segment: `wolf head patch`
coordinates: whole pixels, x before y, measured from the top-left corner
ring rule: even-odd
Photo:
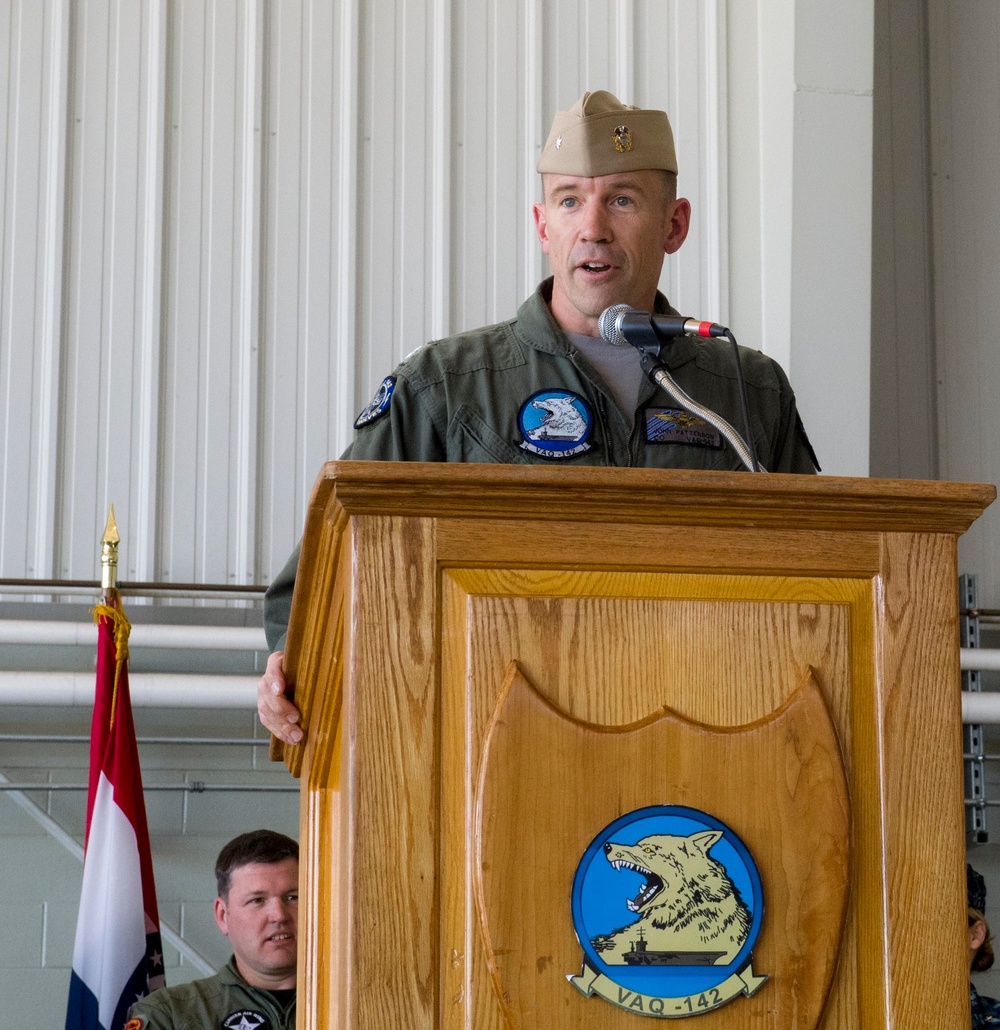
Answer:
[[[534,393],[522,404],[519,414],[519,426],[522,438],[519,445],[522,449],[548,459],[563,460],[589,451],[594,447],[589,441],[593,427],[593,416],[587,402],[579,395],[571,391],[560,389],[549,389]]]

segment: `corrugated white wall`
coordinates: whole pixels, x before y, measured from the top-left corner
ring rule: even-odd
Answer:
[[[997,398],[1000,393],[1000,347],[996,341],[1000,322],[1000,206],[996,170],[1000,161],[1000,5],[986,0],[969,0],[961,4],[929,5],[931,194],[933,211],[937,406],[939,469],[943,479],[1000,481],[1000,419],[997,415]],[[1000,608],[1000,505],[995,504],[959,543],[964,570],[978,575],[980,604]]]
[[[678,138],[682,189],[695,205],[695,231],[663,279],[672,301],[693,312],[725,319],[727,298],[725,3],[714,0],[337,0],[2,0],[0,9],[0,312],[0,576],[93,578],[107,504],[114,503],[122,538],[121,579],[246,583],[267,581],[295,542],[316,471],[347,444],[353,419],[383,375],[406,353],[429,338],[509,316],[545,272],[529,213],[538,188],[533,164],[555,109],[568,107],[585,88],[610,88],[627,101],[668,109]]]
[[[1000,347],[997,342],[1000,313],[1000,206],[996,170],[1000,161],[1000,5],[988,0],[967,0],[953,4],[926,3],[926,28],[929,83],[926,128],[929,144],[929,206],[932,214],[933,362],[937,463],[942,479],[1000,481],[1000,419],[997,415],[997,398],[1000,393]],[[1000,505],[996,502],[959,542],[960,569],[977,576],[978,600],[983,607],[1000,608]],[[970,862],[986,877],[988,889],[985,912],[993,934],[1000,928],[1000,815],[995,807],[985,810],[990,844],[969,849]],[[997,761],[985,762],[986,803],[995,805],[1000,795]],[[1000,970],[995,966],[990,973],[973,977],[980,995],[1000,995]],[[998,727],[986,726],[984,735],[988,756],[995,758],[1000,747]],[[985,623],[980,645],[1000,648],[1000,627]],[[983,673],[982,689],[1000,689],[996,673]],[[918,421],[928,413],[917,406],[910,415]]]
[[[1000,423],[995,412],[1000,383],[1000,356],[995,327],[1000,321],[1000,211],[995,172],[1000,156],[1000,5],[986,0],[957,4],[903,4],[878,0],[876,27],[875,208],[873,231],[872,386],[871,464],[873,475],[1000,483]],[[977,576],[979,603],[986,608],[1000,608],[1000,506],[995,503],[959,542],[960,570]]]

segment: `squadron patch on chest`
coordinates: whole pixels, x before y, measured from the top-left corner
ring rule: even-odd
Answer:
[[[656,444],[683,444],[721,450],[723,444],[721,433],[702,418],[681,409],[647,408],[644,413],[647,443]]]
[[[250,1010],[240,1010],[227,1015],[220,1025],[220,1030],[270,1030],[270,1022],[263,1014]]]
[[[384,379],[378,388],[371,402],[363,409],[354,422],[354,428],[359,429],[373,422],[387,412],[389,409],[395,384],[395,377],[389,376]]]
[[[593,427],[593,417],[587,402],[575,392],[559,389],[549,389],[536,392],[525,401],[519,412],[518,423],[522,438],[519,445],[522,449],[548,459],[563,460],[589,451],[594,447],[589,441]]]

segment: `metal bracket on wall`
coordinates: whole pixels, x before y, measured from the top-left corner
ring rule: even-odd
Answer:
[[[983,844],[989,841],[986,810],[987,806],[984,769],[984,745],[982,725],[963,725],[963,736],[966,826],[967,844]],[[976,579],[975,575],[960,575],[959,580],[960,646],[964,648],[976,648],[980,646]],[[979,692],[981,688],[981,673],[977,670],[966,670],[961,673],[961,687],[963,691]]]

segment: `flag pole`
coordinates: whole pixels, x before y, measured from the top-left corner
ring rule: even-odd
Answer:
[[[92,611],[98,627],[95,698],[92,722],[83,879],[67,1006],[66,1030],[135,1030],[139,1020],[127,1020],[128,1009],[139,998],[164,985],[164,969],[149,836],[128,683],[128,640],[130,628],[116,584],[119,537],[112,505],[101,543],[102,598]]]
[[[120,537],[115,520],[113,503],[111,504],[108,517],[101,541],[102,548],[101,559],[102,572],[101,581],[102,597],[105,603],[109,603],[111,598],[117,598],[117,589],[116,584],[118,557],[118,546],[120,542]]]
[[[128,642],[131,626],[126,616],[116,584],[120,537],[114,515],[114,507],[111,503],[108,517],[101,541],[101,586],[102,592],[101,603],[94,609],[95,621],[99,623],[101,618],[108,618],[111,622],[115,653],[113,690],[111,696],[109,729],[113,727],[118,709],[118,691],[123,669],[129,658]],[[124,702],[130,709],[130,699]]]

